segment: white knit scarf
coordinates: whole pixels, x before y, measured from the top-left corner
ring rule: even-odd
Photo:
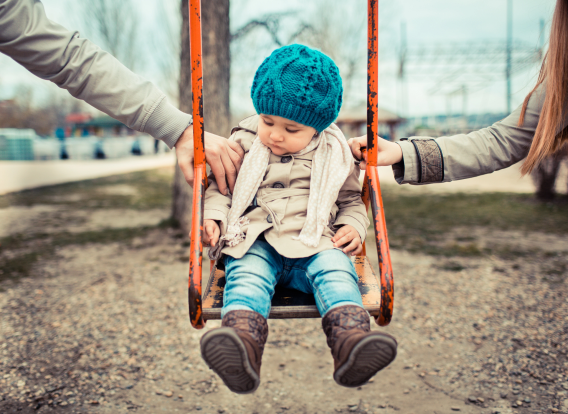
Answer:
[[[336,202],[339,191],[354,167],[351,151],[342,132],[335,124],[331,124],[327,129],[313,138],[306,148],[292,155],[300,156],[316,149],[313,157],[310,184],[310,190],[306,220],[297,240],[308,246],[317,247],[325,227],[329,225],[329,217],[332,206]],[[226,234],[221,237],[219,251],[225,243],[230,246],[235,246],[246,238],[241,228],[250,222],[243,214],[254,198],[262,181],[267,168],[271,151],[257,136],[244,160],[238,175],[232,199],[232,205],[228,215],[228,224]]]

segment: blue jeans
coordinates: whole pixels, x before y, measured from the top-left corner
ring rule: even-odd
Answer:
[[[258,239],[244,256],[238,260],[227,255],[225,259],[225,267],[226,283],[224,291],[224,304],[222,310],[222,316],[233,310],[251,310],[259,313],[266,318],[269,314],[275,286],[278,284],[283,287],[290,288],[314,295],[318,310],[322,316],[332,308],[344,305],[350,305],[363,306],[360,292],[357,283],[358,277],[351,261],[347,255],[339,250],[327,250],[305,258],[290,259],[282,256],[268,243],[262,239]]]

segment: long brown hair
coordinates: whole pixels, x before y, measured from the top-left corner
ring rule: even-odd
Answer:
[[[548,50],[545,56],[535,88],[525,98],[520,116],[518,125],[522,126],[525,116],[528,103],[531,96],[538,87],[546,81],[545,99],[531,146],[527,157],[521,169],[522,174],[530,173],[543,159],[559,150],[568,139],[568,134],[564,131],[557,131],[565,116],[564,107],[568,93],[568,0],[557,0],[555,10],[553,15]]]

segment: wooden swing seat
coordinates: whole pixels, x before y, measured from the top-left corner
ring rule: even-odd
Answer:
[[[317,309],[313,295],[304,293],[293,289],[282,288],[277,286],[272,301],[271,311],[269,317],[274,319],[293,318],[319,318],[320,314]],[[362,297],[365,309],[374,317],[378,317],[380,312],[381,292],[380,282],[375,274],[367,256],[357,256],[352,259],[359,278],[358,284]],[[226,278],[224,269],[213,266],[203,297],[203,316],[205,320],[221,319],[221,311],[223,304],[223,295]]]

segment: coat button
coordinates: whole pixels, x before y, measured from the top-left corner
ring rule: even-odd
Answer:
[[[278,181],[273,184],[272,188],[276,188],[280,189],[285,188],[285,185],[281,182]]]
[[[281,163],[289,163],[292,159],[292,157],[290,156],[285,156],[281,158]]]
[[[272,218],[270,214],[269,214],[266,219],[268,223],[272,223]]]

